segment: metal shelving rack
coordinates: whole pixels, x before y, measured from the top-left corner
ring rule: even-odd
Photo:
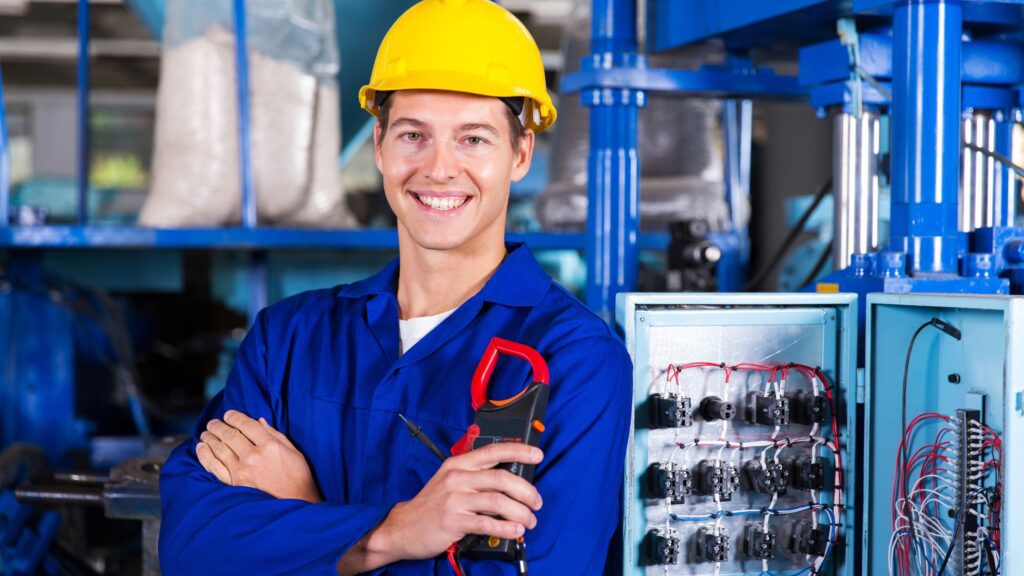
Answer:
[[[242,222],[240,227],[210,228],[158,229],[135,227],[89,225],[87,215],[89,144],[88,106],[90,85],[88,56],[90,41],[88,0],[78,0],[78,94],[77,223],[64,226],[18,226],[9,224],[9,171],[6,164],[0,166],[0,250],[9,250],[15,259],[20,253],[54,249],[100,249],[159,250],[200,249],[249,251],[253,253],[250,266],[253,280],[257,283],[266,278],[266,258],[260,253],[270,250],[397,250],[397,235],[394,229],[359,229],[337,230],[288,229],[262,227],[258,224],[251,163],[251,129],[249,124],[248,67],[246,47],[245,0],[233,0],[234,19],[238,41],[236,47],[236,64],[239,79],[239,132],[242,175]],[[554,249],[585,250],[593,244],[585,233],[508,233],[507,240],[526,243],[533,249]],[[668,234],[637,235],[634,244],[637,248],[663,250],[668,243]],[[266,290],[255,286],[249,310],[257,311],[266,305]],[[6,131],[0,121],[0,157],[7,158]]]

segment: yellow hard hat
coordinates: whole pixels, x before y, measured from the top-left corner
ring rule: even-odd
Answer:
[[[488,0],[423,0],[410,8],[393,24],[380,45],[369,83],[359,90],[360,105],[374,116],[378,115],[377,93],[411,89],[429,89],[453,91],[503,98],[524,98],[523,122],[526,127],[540,133],[555,122],[557,112],[547,91],[543,63],[536,42],[522,23],[506,9]]]

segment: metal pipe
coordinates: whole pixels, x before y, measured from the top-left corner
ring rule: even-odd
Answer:
[[[242,227],[253,228],[258,224],[256,201],[254,190],[254,174],[252,164],[250,118],[250,93],[245,0],[233,0],[236,44],[236,78],[238,102],[241,198],[242,205],[241,210]]]
[[[1017,204],[1021,189],[1021,181],[1010,167],[996,162],[996,216],[994,226],[1005,227],[1015,226]],[[1014,156],[1014,140],[1017,126],[1009,113],[996,113],[995,118],[995,146],[994,151],[1012,160]]]
[[[859,116],[845,112],[836,113],[833,122],[833,178],[834,220],[833,269],[840,270],[850,265],[850,257],[854,254],[863,254],[876,251],[879,241],[878,224],[880,125],[878,113],[866,110]]]
[[[590,147],[588,163],[588,182],[587,259],[588,277],[586,298],[588,306],[608,322],[613,319],[616,293],[635,289],[637,281],[637,242],[639,219],[639,159],[637,145],[638,108],[644,104],[645,93],[640,90],[599,88],[582,91],[581,101],[590,108]],[[584,69],[605,69],[636,64],[637,59],[636,0],[595,0],[593,4],[591,54],[583,63]]]
[[[729,210],[729,217],[732,231],[740,232],[746,229],[745,219],[748,213],[751,143],[752,145],[752,102],[748,100],[730,100],[723,102],[722,118],[725,154],[725,171],[726,199]]]
[[[970,149],[965,147],[962,152],[961,169],[961,184],[959,190],[959,206],[958,229],[962,232],[970,232],[982,227],[994,226],[997,220],[997,210],[1001,211],[997,205],[999,170],[995,159],[979,151]],[[989,112],[972,112],[965,115],[962,121],[962,136],[964,142],[989,150],[994,150],[996,143],[995,121]]]
[[[18,502],[29,504],[67,505],[81,505],[100,506],[104,505],[102,487],[96,487],[76,485],[29,485],[15,489],[15,496]]]
[[[90,81],[89,56],[90,32],[89,26],[90,18],[89,0],[79,0],[77,10],[78,55],[77,62],[77,156],[77,222],[81,225],[87,224],[88,214],[89,164],[91,141],[89,118],[89,103]]]
[[[908,253],[908,269],[911,274],[957,274],[960,243],[957,205],[959,178],[962,7],[959,0],[902,0],[895,5],[893,13],[892,193],[890,246],[893,251]]]

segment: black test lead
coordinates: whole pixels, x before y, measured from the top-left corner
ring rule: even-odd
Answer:
[[[421,429],[412,422],[406,418],[403,414],[399,413],[398,415],[404,422],[412,437],[416,438],[418,440],[443,462],[447,459],[446,455],[423,433]]]

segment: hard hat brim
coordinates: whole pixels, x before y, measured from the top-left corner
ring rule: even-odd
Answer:
[[[472,94],[497,98],[520,97],[533,100],[537,114],[529,114],[525,122],[526,127],[537,132],[545,130],[556,121],[557,112],[548,94],[535,94],[526,88],[510,87],[507,81],[498,81],[484,76],[449,70],[423,70],[404,74],[396,78],[391,78],[377,85],[366,85],[361,88],[359,94],[360,106],[371,114],[378,117],[378,112],[375,102],[375,94],[379,91],[418,90],[439,90]],[[473,86],[473,91],[467,91],[465,86]]]

